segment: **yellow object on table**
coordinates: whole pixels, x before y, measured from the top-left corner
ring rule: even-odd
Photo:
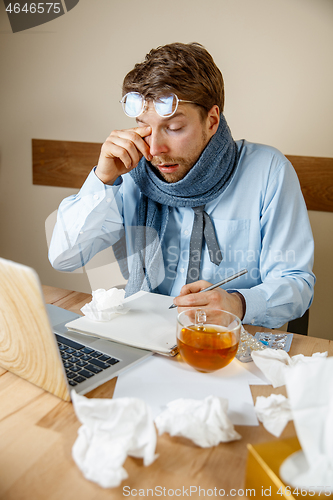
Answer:
[[[246,471],[245,490],[249,492],[251,489],[251,497],[261,498],[297,500],[301,498],[310,498],[314,499],[333,498],[333,495],[323,489],[320,493],[291,486],[284,483],[279,474],[279,470],[284,460],[294,453],[302,449],[296,436],[295,436],[292,438],[259,444],[254,446],[250,444],[247,445],[248,451],[248,458]]]

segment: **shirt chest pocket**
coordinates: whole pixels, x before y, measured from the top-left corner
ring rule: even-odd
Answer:
[[[250,219],[224,220],[214,218],[215,231],[222,254],[222,259],[221,266],[225,266],[227,264],[246,264],[249,244]],[[209,259],[207,248],[205,248],[205,254],[205,258]]]

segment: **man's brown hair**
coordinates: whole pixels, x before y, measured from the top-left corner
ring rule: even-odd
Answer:
[[[123,95],[129,92],[138,92],[148,99],[157,99],[170,93],[175,93],[179,99],[192,101],[201,106],[208,112],[214,105],[218,105],[221,113],[224,107],[224,84],[222,74],[209,53],[201,44],[195,43],[186,44],[180,43],[172,43],[151,50],[146,56],[143,62],[138,64],[125,76],[123,84]]]

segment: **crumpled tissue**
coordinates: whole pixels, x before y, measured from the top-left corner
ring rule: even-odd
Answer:
[[[82,472],[86,479],[93,481],[105,488],[119,486],[122,480],[128,477],[126,470],[122,467],[128,455],[137,458],[142,458],[145,466],[152,464],[157,457],[155,453],[156,445],[156,431],[150,409],[143,400],[136,398],[102,399],[91,399],[78,395],[72,390],[71,395],[75,412],[82,425],[78,431],[78,436],[72,448],[72,455],[75,462]]]
[[[128,310],[124,308],[123,303],[125,296],[125,290],[114,288],[108,290],[102,289],[98,289],[92,292],[92,301],[84,305],[81,310],[86,317],[92,320],[99,321],[110,321],[115,314],[124,314]]]
[[[187,399],[181,398],[173,401],[168,404],[166,409],[156,417],[155,422],[157,428],[160,435],[167,431],[171,436],[181,436],[190,439],[197,445],[204,448],[218,445],[221,442],[226,442],[234,440],[241,439],[241,437],[234,429],[233,425],[227,415],[228,405],[228,400],[213,396],[209,396],[202,400]]]
[[[278,394],[272,394],[268,397],[260,396],[256,398],[255,410],[259,421],[262,422],[266,430],[278,438],[284,429],[288,421],[293,419],[289,401],[284,395]]]
[[[252,351],[251,354],[253,360],[256,365],[263,373],[275,389],[276,388],[285,385],[287,377],[289,376],[289,370],[291,366],[295,366],[297,364],[309,364],[327,356],[329,352],[315,353],[311,356],[305,356],[300,354],[290,357],[284,350],[267,348],[261,351]]]
[[[333,491],[333,362],[333,357],[317,359],[316,363],[306,364],[298,364],[290,369],[286,383],[287,392],[293,416],[296,433],[308,466],[308,470],[296,470],[293,479],[293,486],[306,488],[319,487],[323,489]]]

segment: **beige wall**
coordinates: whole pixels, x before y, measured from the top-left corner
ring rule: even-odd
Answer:
[[[274,145],[286,154],[333,157],[333,109],[332,88],[333,0],[172,0],[162,3],[155,0],[117,0],[81,0],[73,10],[56,20],[25,32],[12,34],[3,6],[0,1],[0,128],[0,255],[33,266],[38,272],[44,284],[87,291],[98,286],[112,286],[122,281],[115,264],[110,266],[108,280],[105,284],[105,272],[65,274],[54,271],[47,260],[47,246],[44,227],[46,219],[55,211],[60,201],[74,190],[32,185],[31,152],[31,138],[102,142],[113,128],[128,127],[129,121],[122,113],[119,103],[123,75],[152,47],[175,41],[199,41],[210,51],[224,74],[226,89],[226,104],[225,113],[235,139],[244,138],[252,141]],[[333,233],[333,214],[310,213],[316,243],[316,257],[315,270],[318,277],[315,300],[311,312],[310,334],[333,338],[330,313],[333,303],[332,237]]]

